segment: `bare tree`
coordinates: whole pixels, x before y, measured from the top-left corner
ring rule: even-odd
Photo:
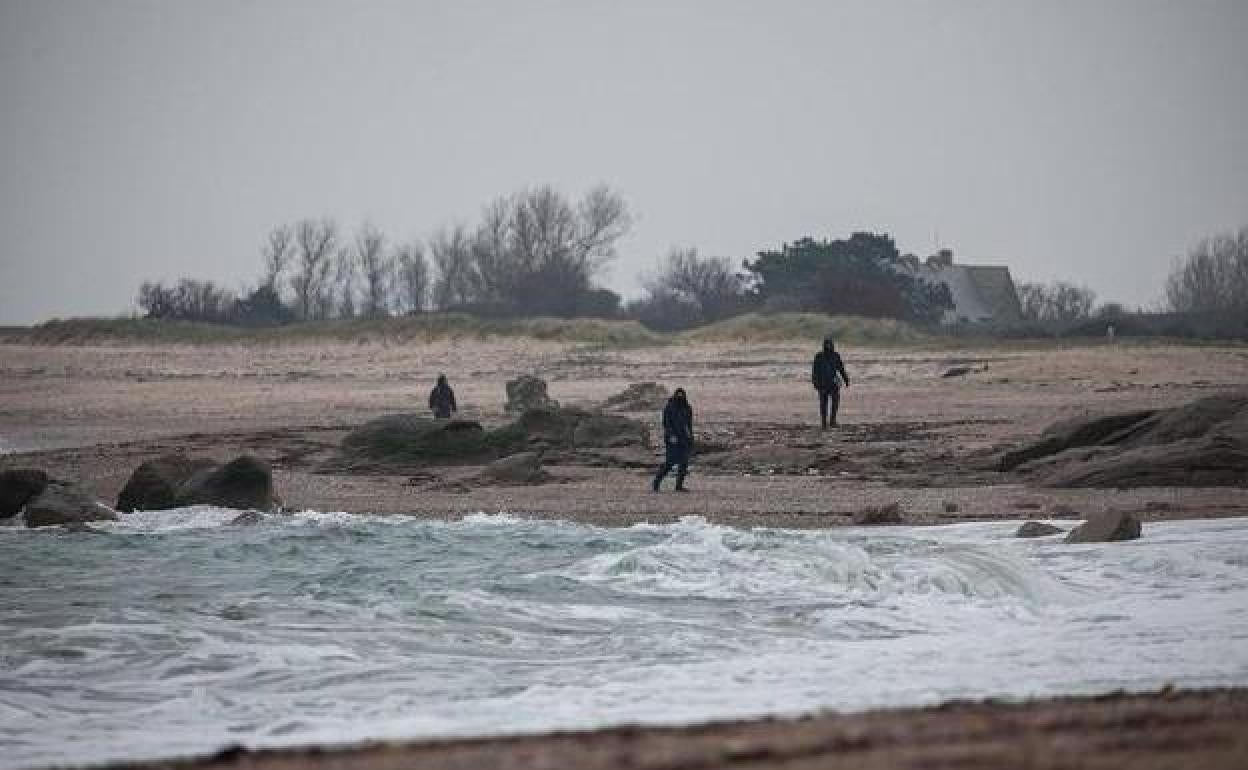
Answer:
[[[615,245],[631,226],[631,217],[623,198],[604,186],[595,188],[574,205],[552,187],[546,186],[523,191],[494,201],[485,208],[481,223],[472,237],[473,288],[476,301],[501,303],[518,311],[572,314],[590,290],[592,277],[616,256]]]
[[[430,240],[429,249],[438,272],[434,290],[434,303],[440,310],[468,304],[476,300],[474,289],[477,280],[472,262],[472,251],[467,229],[461,224],[440,231]]]
[[[385,252],[385,235],[374,226],[366,224],[360,230],[355,239],[355,256],[362,282],[362,315],[369,318],[381,317],[388,314],[390,302],[392,271],[391,258]]]
[[[287,267],[293,249],[294,233],[291,227],[287,225],[282,225],[274,228],[270,231],[262,248],[262,255],[264,262],[264,274],[261,281],[261,286],[270,288],[277,294],[281,294],[280,280]]]
[[[1091,289],[1059,281],[1051,284],[1025,283],[1018,285],[1017,290],[1023,317],[1033,321],[1069,323],[1089,318],[1095,305],[1096,293]]]
[[[394,274],[393,283],[396,310],[401,313],[414,314],[424,311],[430,286],[430,275],[429,266],[421,246],[418,242],[398,245],[389,261]]]
[[[699,257],[696,248],[671,250],[656,273],[645,281],[645,287],[652,298],[675,296],[696,307],[701,321],[710,322],[721,320],[742,309],[744,301],[745,278],[734,270],[733,263],[729,258]]]
[[[356,261],[348,248],[340,248],[336,253],[334,263],[334,278],[331,285],[328,285],[325,295],[328,304],[335,309],[339,318],[353,318],[357,315],[356,294],[355,284],[357,276]]]
[[[319,221],[308,219],[299,222],[295,228],[296,250],[296,268],[291,280],[295,296],[295,309],[299,318],[306,320],[327,317],[332,307],[332,298],[326,304],[325,295],[334,251],[337,241],[337,225],[331,220],[326,218]]]
[[[1225,233],[1203,240],[1190,250],[1186,258],[1176,262],[1166,283],[1166,300],[1171,309],[1177,312],[1225,313],[1243,315],[1248,314],[1248,226],[1235,233]]]

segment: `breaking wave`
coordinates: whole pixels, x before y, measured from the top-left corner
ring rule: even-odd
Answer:
[[[955,697],[1016,697],[1181,685],[1248,684],[1248,520],[1153,523],[1142,540],[1096,547],[1013,539],[1013,523],[811,531],[725,529],[692,517],[672,525],[606,529],[563,522],[480,515],[453,522],[315,512],[266,517],[253,527],[232,525],[237,511],[197,506],[169,512],[131,514],[88,533],[0,527],[0,767],[22,767],[206,753],[229,744],[264,746],[588,727],[621,722],[668,723],[831,708],[844,710],[931,703]]]

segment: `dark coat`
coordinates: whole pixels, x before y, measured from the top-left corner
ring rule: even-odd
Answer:
[[[663,420],[664,440],[666,445],[693,446],[693,416],[692,409],[687,401],[681,401],[675,398],[670,398],[663,411]]]
[[[838,388],[842,380],[846,386],[850,382],[839,352],[823,350],[816,354],[813,361],[811,379],[815,388],[821,391],[828,391]]]
[[[448,384],[440,381],[432,390],[429,397],[429,407],[437,418],[449,418],[453,412],[457,411],[457,407],[454,392]]]

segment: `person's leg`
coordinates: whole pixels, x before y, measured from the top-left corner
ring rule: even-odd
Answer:
[[[672,463],[665,461],[660,466],[656,475],[653,480],[652,485],[653,491],[659,491],[662,480],[663,480],[672,468]]]
[[[686,460],[675,467],[677,471],[676,478],[675,489],[678,491],[684,491],[684,481],[687,475],[688,469],[688,461]]]
[[[828,393],[829,406],[828,411],[830,425],[837,426],[837,416],[839,409],[839,403],[840,397],[839,388],[833,388]]]
[[[827,429],[828,419],[828,392],[824,390],[819,390],[818,393],[820,413],[821,423],[821,428]]]

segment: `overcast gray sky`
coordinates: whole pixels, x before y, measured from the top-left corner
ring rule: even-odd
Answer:
[[[1171,261],[1201,236],[1248,224],[1248,2],[1240,0],[737,2],[164,2],[0,2],[0,324],[128,311],[141,280],[198,276],[238,287],[259,272],[258,244],[272,225],[327,214],[349,227],[369,219],[395,238],[423,237],[449,221],[473,221],[487,199],[534,183],[551,183],[573,195],[604,181],[626,196],[638,218],[606,282],[627,294],[636,290],[636,275],[674,244],[737,258],[799,236],[840,237],[857,230],[888,231],[903,250],[926,255],[938,241],[969,263],[1007,264],[1018,280],[1069,279],[1092,286],[1103,299],[1147,304],[1158,299]]]

